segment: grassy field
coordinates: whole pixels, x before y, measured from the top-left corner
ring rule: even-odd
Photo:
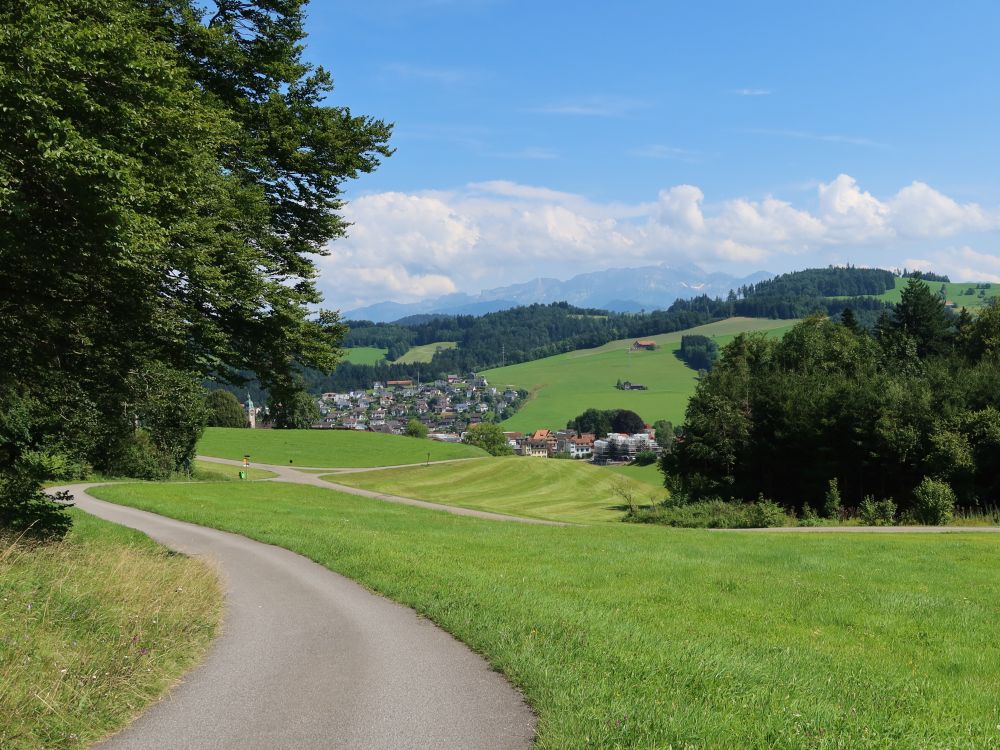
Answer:
[[[373,365],[383,360],[387,352],[387,349],[368,347],[352,347],[344,350],[345,354],[344,361],[348,362],[352,364]]]
[[[199,455],[238,459],[249,453],[252,462],[313,467],[370,467],[421,463],[428,459],[432,461],[486,456],[482,450],[463,444],[454,444],[376,433],[340,430],[254,430],[231,428],[207,428],[197,448]]]
[[[619,475],[579,461],[515,457],[504,457],[457,463],[328,476],[330,481],[371,490],[463,507],[529,517],[578,523],[617,521],[623,516],[622,499],[615,494],[615,488],[622,480],[632,489],[637,502],[646,503],[653,494],[660,500],[665,491],[635,478],[620,480]]]
[[[645,466],[631,465],[609,465],[596,467],[603,471],[607,471],[627,477],[633,480],[645,483],[659,488],[663,488],[664,475],[660,471],[657,463],[653,463]]]
[[[979,297],[978,283],[962,283],[952,282],[943,284],[946,289],[946,297],[947,301],[956,303],[957,308],[966,307],[972,310],[979,308],[987,304],[989,300],[1000,296],[1000,284],[991,284],[990,288],[984,290],[984,297]],[[897,279],[895,287],[875,298],[895,303],[901,302],[901,293],[908,283],[909,279]],[[936,294],[942,286],[941,282],[925,282]],[[971,289],[973,294],[966,294]]]
[[[75,511],[73,532],[62,543],[31,548],[0,539],[0,746],[6,750],[48,748],[82,748],[126,724],[200,660],[220,621],[222,597],[214,571],[204,562],[167,552],[143,535]]]
[[[239,466],[233,466],[204,461],[197,460],[193,461],[193,479],[200,481],[226,481],[239,480],[239,474],[243,469]],[[267,479],[277,476],[274,472],[250,467],[247,479],[252,480]]]
[[[417,363],[429,363],[438,349],[452,349],[457,347],[457,342],[451,341],[442,341],[419,346],[412,347],[403,355],[393,362],[402,364]]]
[[[210,485],[123,485],[98,489],[101,497],[286,546],[413,608],[473,647],[519,686],[539,715],[538,748],[839,748],[883,750],[887,748],[987,748],[1000,746],[1000,705],[995,698],[1000,665],[995,629],[1000,598],[1000,548],[989,535],[840,535],[742,534],[605,524],[583,527],[540,527],[485,521],[372,501],[309,487],[233,483]]]
[[[695,388],[697,374],[675,356],[683,334],[699,334],[713,337],[722,345],[740,331],[761,330],[780,336],[796,322],[764,319],[733,318],[724,321],[683,331],[651,337],[661,347],[654,351],[630,351],[633,339],[616,341],[597,348],[571,352],[543,359],[491,370],[482,373],[492,385],[499,387],[510,385],[528,390],[532,396],[515,415],[503,423],[507,430],[527,431],[539,428],[564,428],[569,420],[588,408],[626,408],[635,411],[648,423],[665,418],[677,424],[682,422],[687,403]],[[618,379],[645,384],[650,390],[624,392],[614,388]]]

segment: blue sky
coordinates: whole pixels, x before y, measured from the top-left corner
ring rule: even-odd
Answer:
[[[308,58],[332,70],[337,87],[332,102],[394,122],[396,154],[378,170],[348,187],[352,237],[333,244],[321,279],[331,305],[345,308],[386,299],[408,301],[457,290],[470,292],[545,275],[565,278],[583,271],[657,263],[690,264],[738,273],[840,263],[924,266],[960,277],[1000,281],[1000,146],[1000,59],[995,40],[1000,3],[845,2],[833,3],[522,2],[498,0],[376,0],[354,3],[313,1],[309,21]]]

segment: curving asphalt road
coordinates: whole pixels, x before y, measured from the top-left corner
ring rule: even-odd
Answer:
[[[127,728],[96,746],[102,750],[213,750],[446,749],[531,748],[536,720],[518,693],[479,656],[435,626],[414,613],[295,553],[235,535],[100,501],[85,494],[91,483],[62,487],[75,495],[77,507],[102,518],[138,529],[167,546],[188,554],[204,555],[217,563],[226,585],[226,610],[222,634],[214,643],[204,663]]]

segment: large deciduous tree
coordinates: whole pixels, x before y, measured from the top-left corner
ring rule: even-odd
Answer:
[[[21,457],[55,452],[108,469],[123,441],[142,432],[177,466],[191,457],[197,406],[160,420],[161,397],[182,405],[194,403],[179,382],[252,370],[277,402],[293,400],[298,365],[328,370],[335,364],[344,328],[335,313],[313,311],[319,303],[314,257],[346,229],[338,213],[342,182],[375,168],[388,149],[389,125],[324,102],[332,87],[330,75],[303,60],[303,2],[298,0],[198,3],[191,0],[38,0],[0,6],[0,343],[0,410],[19,409],[32,420],[0,420],[19,429],[0,430],[0,483],[15,473]]]

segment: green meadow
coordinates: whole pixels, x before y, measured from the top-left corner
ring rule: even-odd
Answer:
[[[452,349],[457,347],[457,342],[451,341],[444,341],[411,347],[406,353],[394,361],[394,363],[404,364],[417,363],[429,363],[434,355],[439,349],[443,350]]]
[[[0,746],[7,750],[36,750],[40,748],[83,748],[127,724],[141,710],[170,687],[202,658],[221,618],[222,594],[213,567],[202,560],[171,553],[144,535],[74,510],[74,526],[66,540],[32,547],[0,536]]]
[[[386,434],[343,430],[258,430],[209,427],[196,447],[199,455],[241,460],[244,455],[250,455],[251,462],[311,467],[372,467],[486,456],[485,452],[475,447]]]
[[[946,300],[955,303],[957,310],[964,306],[971,311],[984,306],[991,300],[1000,296],[1000,284],[991,284],[989,289],[979,290],[977,282],[951,282],[947,283],[937,282],[924,282],[930,289],[936,293],[944,286]],[[878,299],[898,304],[901,300],[901,295],[909,280],[905,279],[896,279],[894,288],[874,297]],[[980,291],[984,292],[984,297],[979,297]]]
[[[584,523],[620,520],[624,511],[622,498],[616,494],[616,488],[623,483],[631,490],[637,503],[646,503],[652,495],[658,500],[665,494],[663,488],[636,478],[626,478],[584,462],[538,458],[502,457],[457,463],[325,476],[329,481],[376,491],[469,508],[549,520]]]
[[[198,481],[226,481],[239,480],[239,473],[245,470],[240,466],[229,465],[197,460],[193,462],[192,478]],[[273,472],[251,467],[247,472],[247,479],[252,480],[266,479],[278,476]]]
[[[352,364],[365,365],[374,365],[384,360],[388,349],[368,347],[352,347],[344,350],[344,361]]]
[[[889,748],[987,748],[1000,746],[1000,705],[995,698],[1000,665],[995,625],[1000,598],[1000,548],[989,535],[910,535],[730,533],[610,524],[553,528],[494,522],[363,499],[317,488],[288,485],[219,483],[119,485],[96,489],[102,498],[241,534],[292,549],[414,609],[475,649],[521,689],[539,716],[537,748],[840,748],[882,750]]]
[[[569,420],[588,408],[610,409],[623,408],[636,411],[648,424],[660,419],[667,419],[678,425],[682,422],[688,400],[695,390],[697,374],[676,357],[682,334],[698,334],[714,337],[721,346],[741,331],[766,331],[772,335],[782,335],[797,321],[739,318],[730,319],[682,331],[643,338],[656,341],[659,348],[654,351],[631,351],[632,339],[615,341],[594,349],[580,350],[538,360],[489,370],[482,373],[494,387],[511,386],[528,390],[531,396],[515,415],[503,423],[505,430],[528,431],[540,428],[564,428]],[[614,387],[619,379],[647,385],[648,391],[620,391]]]
[[[604,465],[596,468],[621,475],[638,482],[642,482],[659,488],[663,488],[664,476],[659,469],[658,463],[655,462],[644,466],[634,464],[624,465]]]

